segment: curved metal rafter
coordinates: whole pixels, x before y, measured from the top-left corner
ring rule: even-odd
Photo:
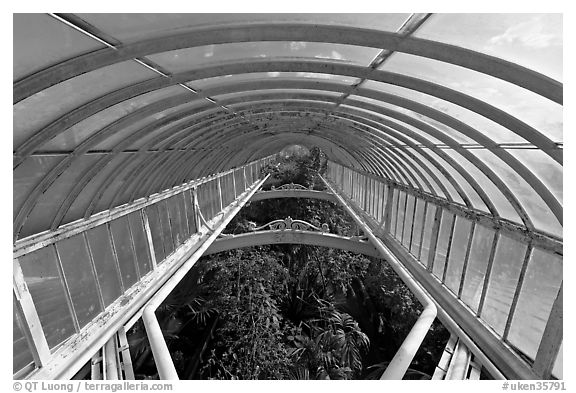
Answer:
[[[548,191],[549,194],[551,194],[550,193],[544,185],[536,178],[535,177],[530,171],[527,170],[523,173],[527,176],[530,177],[531,174],[534,178],[538,181],[535,183],[532,181],[527,182],[532,185],[535,184],[540,190],[536,191],[539,192],[544,192]],[[558,203],[556,203],[556,206],[553,206],[553,210],[556,215],[558,216],[558,212],[561,211],[561,205]],[[545,202],[549,203],[551,199],[549,195],[545,197],[542,198],[546,201]],[[61,163],[61,165],[56,169],[60,170],[61,168],[67,166],[63,163]],[[510,157],[512,157],[510,154],[508,158],[508,161],[510,161]],[[517,169],[513,167],[513,169],[517,170]],[[347,104],[349,101],[348,99]],[[496,150],[495,148],[494,151]],[[533,180],[535,179],[530,179]],[[40,189],[42,188],[41,186]]]
[[[405,36],[397,33],[343,26],[299,24],[253,24],[249,25],[229,25],[196,29],[182,33],[94,51],[59,63],[14,82],[14,99],[15,103],[51,86],[71,78],[105,66],[153,54],[198,46],[261,41],[297,41],[341,44],[383,49],[416,55],[456,65],[496,77],[534,92],[558,103],[562,103],[563,88],[561,83],[527,68],[492,56],[455,46],[425,39]]]

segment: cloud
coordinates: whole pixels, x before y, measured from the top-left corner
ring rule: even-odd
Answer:
[[[500,45],[519,44],[526,47],[539,49],[555,45],[562,45],[562,36],[548,32],[545,32],[545,27],[541,19],[536,17],[528,21],[520,23],[507,29],[504,33],[493,37],[488,42],[493,45]]]

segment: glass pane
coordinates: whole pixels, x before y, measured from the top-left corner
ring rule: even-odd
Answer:
[[[483,101],[504,111],[517,118],[541,132],[554,141],[562,141],[562,126],[563,122],[562,111],[562,106],[525,89],[499,79],[462,67],[434,60],[412,55],[396,53],[384,64],[383,69],[419,78],[445,86]]]
[[[531,170],[546,186],[561,203],[563,202],[563,166],[555,161],[549,156],[541,150],[529,149],[507,149],[508,152],[514,156]]]
[[[461,280],[466,251],[468,246],[471,226],[472,225],[471,221],[460,216],[456,216],[455,228],[451,245],[450,250],[449,260],[446,273],[445,282],[446,286],[455,294],[458,295]]]
[[[92,265],[83,235],[78,235],[59,241],[56,245],[76,315],[81,329],[91,321],[103,310],[99,301],[100,295],[94,275]]]
[[[515,210],[498,187],[479,169],[458,152],[450,149],[444,151],[455,160],[476,180],[479,185],[483,189],[494,205],[500,216],[502,217],[518,223],[523,223]],[[495,169],[490,167],[489,167],[491,169]]]
[[[352,26],[389,31],[396,31],[410,15],[405,13],[389,13],[385,14],[365,13],[322,14],[306,13],[237,13],[233,14],[219,13],[187,13],[172,14],[168,13],[148,14],[122,14],[118,13],[106,14],[91,14],[79,13],[80,17],[120,40],[124,42],[130,42],[139,41],[147,38],[164,36],[172,34],[176,31],[181,32],[195,28],[213,25],[236,24],[254,24],[260,22],[285,22]]]
[[[113,253],[108,230],[106,225],[101,225],[87,231],[87,237],[94,262],[98,279],[102,294],[105,306],[108,306],[122,294],[121,284],[118,269]]]
[[[481,225],[476,224],[472,242],[461,298],[472,310],[477,311],[483,288],[486,272],[494,235],[494,230],[485,227]]]
[[[53,220],[64,199],[68,196],[68,194],[78,182],[86,169],[95,164],[99,157],[94,155],[84,155],[77,158],[74,163],[58,177],[56,181],[36,200],[36,204],[27,219],[22,229],[21,236],[24,237],[44,231],[49,230]]]
[[[87,138],[111,123],[139,109],[162,99],[186,92],[185,89],[179,86],[172,86],[140,95],[105,109],[72,126],[59,134],[42,146],[42,150],[53,151],[68,150],[72,150]],[[114,148],[116,143],[120,140],[117,135],[123,135],[124,131],[115,133],[112,138],[107,138],[96,147],[97,150],[105,150]],[[133,127],[128,127],[129,131],[133,131]]]
[[[151,262],[149,252],[148,240],[146,236],[140,211],[137,211],[128,215],[129,222],[135,250],[137,263],[139,268],[139,272],[141,277],[151,270]]]
[[[185,200],[185,192],[178,194],[175,197],[180,215],[182,228],[183,242],[189,238],[190,234],[189,230],[189,226],[187,222],[188,218],[184,198]]]
[[[413,223],[414,221],[413,228],[412,239],[410,249],[410,253],[418,258],[419,248],[420,250],[422,232],[424,225],[424,214],[425,202],[423,199],[417,198],[416,201],[416,208]]]
[[[35,156],[27,159],[14,170],[13,175],[13,218],[15,218],[18,211],[24,202],[24,200],[42,178],[55,166],[63,159],[63,157],[53,156]]]
[[[172,231],[168,214],[168,212],[165,199],[157,203],[156,204],[158,208],[159,215],[162,229],[162,235],[164,247],[167,254],[171,254],[174,250],[174,245]]]
[[[419,260],[424,266],[428,265],[429,254],[432,234],[432,232],[434,225],[434,220],[436,212],[437,206],[430,203],[428,204],[425,223],[423,231],[424,232],[422,241],[421,254]]]
[[[415,199],[412,195],[408,195],[407,200],[406,209],[405,220],[402,238],[402,243],[406,248],[410,249],[410,240],[412,233],[412,222],[414,215],[414,209]]]
[[[164,260],[166,254],[164,250],[162,231],[161,225],[159,219],[158,211],[156,205],[152,205],[145,208],[151,232],[152,239],[155,256],[158,265]]]
[[[177,248],[185,239],[182,226],[181,217],[177,203],[174,196],[166,200],[166,205],[168,209],[171,228],[172,228],[172,232],[174,244],[174,247]]]
[[[512,191],[518,199],[532,220],[537,229],[562,237],[562,227],[540,196],[536,193],[532,187],[509,166],[491,152],[486,150],[474,150],[471,152],[478,157],[491,167]]]
[[[562,258],[555,254],[551,254],[538,249],[534,249],[531,256],[526,273],[512,322],[508,338],[509,342],[517,347],[530,357],[535,358],[552,306],[562,282]]]
[[[31,352],[26,338],[21,327],[22,322],[19,317],[16,306],[13,299],[13,373],[17,372],[29,364],[33,362],[33,357]]]
[[[443,210],[440,224],[439,231],[434,259],[433,270],[433,274],[441,280],[442,280],[448,252],[448,246],[449,240],[451,233],[454,215],[445,210]]]
[[[124,216],[110,222],[110,228],[114,246],[118,260],[125,291],[138,281],[139,277],[137,271],[135,257],[130,233],[128,225],[128,220],[126,216]]]
[[[104,45],[46,14],[17,13],[13,15],[13,46],[19,50],[13,50],[13,78],[16,80],[66,59],[104,47]]]
[[[527,248],[527,245],[505,236],[501,235],[498,242],[490,276],[486,297],[481,314],[481,318],[489,324],[499,335],[503,335],[506,323],[512,302]]]
[[[562,67],[563,19],[562,14],[527,14],[523,13],[483,14],[478,13],[468,14],[435,14],[431,17],[416,31],[415,36],[455,45],[492,55],[524,66],[549,76],[562,82]]]
[[[55,252],[53,246],[48,246],[20,257],[19,260],[25,280],[37,311],[43,330],[50,348],[52,348],[74,334],[75,330],[70,308],[68,304],[67,297],[59,271]]]
[[[158,76],[157,74],[133,61],[126,61],[97,69],[68,80],[50,87],[20,102],[13,106],[14,146],[18,146],[40,129],[68,112],[101,96],[123,87]]]
[[[300,60],[323,59],[335,60],[358,65],[367,66],[380,53],[378,49],[330,43],[308,42],[260,41],[256,42],[228,43],[195,47],[176,50],[147,56],[149,59],[175,74],[214,64],[251,59],[260,59],[264,58]]]
[[[189,231],[190,235],[196,233],[196,229],[195,210],[193,203],[193,196],[191,190],[188,190],[183,193],[185,202],[186,203],[187,221],[189,227]]]
[[[404,218],[406,209],[406,193],[402,191],[400,191],[398,206],[398,214],[396,224],[395,233],[395,237],[398,241],[399,240],[401,239],[404,222]]]

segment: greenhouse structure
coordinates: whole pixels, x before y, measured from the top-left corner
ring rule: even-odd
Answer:
[[[338,247],[381,258],[389,263],[424,307],[420,316],[381,379],[402,379],[433,320],[439,321],[451,334],[433,379],[478,379],[481,373],[493,379],[562,380],[563,306],[563,153],[562,14],[310,14],[13,14],[13,379],[73,379],[84,369],[92,379],[134,379],[126,332],[142,318],[161,379],[178,379],[154,311],[203,254],[249,245],[283,241]],[[342,206],[362,230],[365,239],[345,238],[290,221],[261,234],[232,239],[220,235],[226,226],[250,200],[295,197],[327,199]],[[322,176],[327,192],[292,186],[260,191],[268,176],[264,170],[288,147],[293,145],[320,148],[328,160]]]

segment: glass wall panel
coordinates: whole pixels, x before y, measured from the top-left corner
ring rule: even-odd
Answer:
[[[174,238],[172,234],[172,230],[169,217],[165,199],[156,203],[158,210],[162,231],[162,237],[165,251],[167,255],[171,254],[174,250]]]
[[[437,207],[435,205],[428,203],[425,222],[423,230],[423,237],[422,241],[421,254],[419,260],[424,266],[427,266],[429,257],[429,253],[431,245],[432,232],[434,225],[434,220],[436,212]]]
[[[136,212],[129,214],[128,217],[130,228],[132,234],[138,267],[139,272],[141,277],[151,270],[151,261],[149,253],[149,249],[148,240],[146,236],[140,211],[136,211]]]
[[[165,200],[166,205],[168,209],[169,214],[170,226],[172,230],[173,240],[175,249],[184,241],[184,237],[181,219],[181,217],[177,203],[174,196]]]
[[[183,193],[185,204],[186,204],[187,220],[189,232],[190,235],[196,233],[196,229],[195,210],[193,200],[193,195],[191,190],[188,190]]]
[[[394,234],[396,239],[401,240],[404,222],[404,218],[406,209],[406,194],[404,191],[400,191],[399,199],[398,204],[398,213],[396,222],[396,226]]]
[[[424,221],[425,217],[424,214],[425,202],[423,199],[417,198],[416,201],[416,208],[413,223],[414,221],[413,228],[412,239],[410,249],[411,254],[417,257],[420,249],[422,232],[424,227]]]
[[[449,241],[451,234],[454,215],[443,209],[439,230],[439,231],[434,258],[433,269],[433,274],[441,280],[442,280],[445,266],[448,255],[448,251]]]
[[[129,288],[139,280],[133,246],[127,217],[124,216],[110,222],[110,229],[112,236],[114,248],[115,249],[122,278],[125,290]]]
[[[465,260],[465,257],[468,246],[471,227],[472,225],[471,221],[460,216],[456,216],[455,226],[451,245],[446,274],[444,282],[449,289],[455,294],[458,295],[460,285],[462,277],[462,272]]]
[[[494,236],[494,230],[485,227],[481,225],[476,225],[474,233],[464,281],[464,286],[462,291],[461,298],[472,310],[477,311],[483,288],[484,280]]]
[[[492,267],[485,300],[481,313],[481,318],[489,324],[499,335],[503,334],[522,266],[527,248],[527,245],[503,235],[500,235]]]
[[[43,330],[50,348],[54,347],[75,333],[75,329],[63,282],[59,270],[54,246],[48,246],[22,256],[19,260],[25,280],[37,311]]]
[[[158,209],[156,204],[149,206],[145,209],[147,215],[151,233],[155,257],[157,264],[160,264],[164,259],[167,254],[164,249],[163,240],[163,233],[159,217]]]
[[[103,224],[91,229],[86,232],[88,242],[93,259],[105,307],[108,306],[122,294],[121,280],[114,256],[107,225]]]
[[[56,245],[70,294],[71,298],[80,328],[84,327],[102,311],[103,311],[99,300],[100,296],[99,290],[93,272],[91,259],[89,255],[84,237],[80,234],[66,239],[60,240]]]
[[[509,342],[517,347],[530,357],[535,358],[552,306],[562,282],[562,258],[555,254],[551,254],[538,249],[534,249],[529,262],[509,333],[508,338]]]
[[[187,213],[185,201],[185,197],[188,193],[185,191],[175,196],[179,209],[181,217],[182,229],[184,237],[184,240],[186,240],[190,237],[189,224],[187,223],[188,219],[188,215]]]
[[[402,243],[408,250],[410,247],[410,243],[412,232],[412,225],[414,214],[415,203],[415,199],[413,195],[408,195],[407,198],[405,220],[402,237]]]
[[[33,357],[26,338],[21,327],[22,322],[19,317],[16,306],[13,299],[13,370],[14,374],[29,364],[33,362]]]

